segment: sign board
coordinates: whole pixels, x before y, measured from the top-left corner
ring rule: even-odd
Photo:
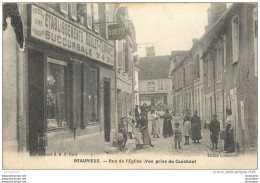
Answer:
[[[146,56],[155,56],[155,50],[154,46],[150,46],[146,47]]]
[[[86,56],[90,58],[112,66],[114,65],[114,50],[113,46],[112,46],[101,39],[93,35],[86,31],[81,29],[66,21],[32,4],[31,13],[31,35],[32,37],[53,45],[73,52],[79,54]]]
[[[112,25],[108,25],[108,36],[110,40],[120,40],[125,39],[128,33],[128,31],[124,24],[110,24]]]

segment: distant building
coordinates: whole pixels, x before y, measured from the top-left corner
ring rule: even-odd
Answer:
[[[153,109],[160,109],[164,106],[166,106],[171,109],[173,108],[172,89],[172,83],[171,78],[169,78],[171,63],[170,56],[155,56],[153,57],[140,57],[139,62],[138,69],[139,67],[139,96],[140,106],[141,106],[145,103]]]

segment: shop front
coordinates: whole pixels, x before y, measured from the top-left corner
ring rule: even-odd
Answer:
[[[94,153],[103,152],[104,142],[111,142],[114,137],[114,96],[113,92],[115,76],[113,68],[114,55],[114,48],[110,43],[94,33],[79,26],[75,23],[64,20],[53,12],[48,12],[47,8],[31,5],[28,10],[30,14],[29,20],[30,30],[26,40],[27,55],[26,64],[28,87],[26,94],[28,121],[27,128],[28,132],[27,138],[28,143],[27,148],[32,155],[60,152],[75,153]]]

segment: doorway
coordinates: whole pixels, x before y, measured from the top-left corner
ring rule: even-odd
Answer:
[[[106,80],[104,82],[104,128],[105,140],[106,142],[110,142],[110,138],[111,124],[111,110],[110,93],[110,81]]]
[[[40,52],[30,49],[28,53],[28,99],[29,121],[29,149],[30,155],[44,155],[45,153],[45,137],[44,114],[44,106],[45,102],[44,95],[44,53]]]

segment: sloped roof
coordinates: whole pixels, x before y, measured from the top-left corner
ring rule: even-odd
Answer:
[[[168,76],[170,69],[171,63],[170,59],[170,55],[166,55],[168,56],[162,56],[144,57],[140,57],[139,62],[138,69],[139,67],[139,80],[155,79],[159,79],[168,78]]]

